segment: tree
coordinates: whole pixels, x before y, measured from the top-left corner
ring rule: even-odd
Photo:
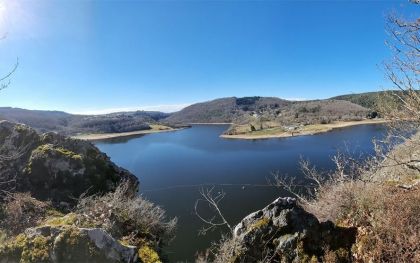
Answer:
[[[9,195],[11,191],[15,189],[16,178],[17,174],[11,175],[7,175],[8,171],[5,171],[4,166],[5,165],[10,162],[17,159],[23,155],[27,151],[26,147],[21,148],[23,149],[18,149],[16,154],[10,155],[0,154],[0,197],[5,195]],[[10,86],[11,81],[11,77],[17,69],[19,64],[18,58],[11,71],[2,77],[0,77],[0,91]],[[4,146],[3,144],[0,148],[0,152],[5,152],[1,150]]]
[[[389,119],[395,121],[405,120],[414,122],[418,124],[420,123],[420,41],[420,18],[410,21],[401,18],[394,14],[390,14],[387,19],[387,23],[386,30],[390,37],[386,43],[392,52],[392,58],[384,63],[384,68],[386,76],[391,82],[394,87],[398,91],[390,91],[386,94],[392,98],[398,103],[389,103],[393,100],[387,100],[388,103],[381,103],[379,106],[381,112]]]

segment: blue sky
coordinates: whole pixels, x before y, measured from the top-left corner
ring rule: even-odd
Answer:
[[[273,96],[292,99],[304,99],[327,98],[338,94],[379,90],[389,86],[378,65],[391,55],[384,42],[387,37],[384,28],[385,15],[393,10],[408,17],[420,17],[419,7],[404,1],[160,1],[50,1],[0,0],[0,34],[8,36],[0,42],[0,73],[9,71],[18,56],[20,64],[12,79],[11,87],[0,92],[0,105],[34,109],[60,110],[79,113],[95,113],[122,110],[142,109],[172,111],[191,103],[229,96]]]

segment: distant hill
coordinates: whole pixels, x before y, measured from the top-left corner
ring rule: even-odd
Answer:
[[[125,112],[97,115],[78,115],[57,111],[51,111],[29,110],[17,108],[4,107],[0,107],[0,120],[7,120],[13,122],[26,124],[41,132],[54,131],[62,134],[69,135],[80,133],[101,133],[124,132],[139,130],[150,129],[150,124],[158,123],[158,121],[169,116],[169,114],[158,112],[139,111],[131,112]]]
[[[201,103],[196,103],[185,108],[178,112],[172,114],[172,115],[165,119],[166,122],[173,123],[187,124],[188,123],[229,123],[243,120],[247,115],[262,111],[265,109],[271,109],[273,110],[286,107],[291,104],[291,102],[277,98],[267,97],[246,97],[242,98],[230,97],[228,98],[223,98]]]
[[[178,112],[170,114],[159,112],[140,111],[115,113],[99,115],[78,115],[57,111],[44,111],[5,107],[0,107],[0,120],[7,120],[13,122],[26,124],[41,132],[54,131],[66,135],[74,135],[80,133],[117,133],[151,129],[150,125],[162,123],[171,126],[184,125],[192,123],[233,123],[237,125],[244,125],[252,130],[256,130],[274,127],[283,127],[301,125],[329,123],[333,121],[344,121],[359,120],[365,118],[370,110],[360,105],[369,106],[368,99],[362,96],[359,100],[353,98],[360,98],[353,95],[344,95],[341,100],[337,99],[304,101],[290,101],[273,97],[244,97],[240,98],[234,97],[216,99],[211,101],[194,104],[185,108]],[[351,100],[358,102],[356,105]]]
[[[204,123],[216,123],[223,122],[239,124],[245,124],[255,122],[264,125],[260,123],[274,122],[286,125],[297,124],[309,124],[327,122],[338,120],[354,120],[366,117],[369,110],[366,108],[348,101],[342,100],[325,100],[303,101],[290,101],[278,98],[270,97],[245,97],[243,98],[229,97],[191,105],[178,112],[174,113],[162,121],[173,124]]]

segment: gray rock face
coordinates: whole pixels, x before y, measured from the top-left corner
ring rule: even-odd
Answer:
[[[106,257],[114,260],[118,262],[137,262],[137,248],[134,246],[125,246],[121,244],[117,241],[111,236],[102,229],[96,228],[92,229],[81,229],[82,233],[87,235],[94,244],[99,249],[104,253]]]
[[[21,257],[21,259],[25,257],[25,248],[31,248],[35,242],[43,244],[43,247],[38,247],[39,251],[32,252],[45,252],[45,256],[49,262],[59,263],[64,262],[119,262],[130,263],[139,262],[139,260],[136,247],[123,245],[102,229],[96,228],[57,227],[47,226],[42,227],[30,228],[25,231],[25,242],[21,242],[23,246],[21,247],[22,254],[16,253],[17,258]],[[36,255],[43,254],[38,253]]]
[[[256,262],[260,260],[264,262],[299,262],[322,261],[327,253],[336,258],[340,262],[345,262],[350,261],[351,255],[351,246],[355,241],[356,233],[356,229],[350,228],[344,228],[336,226],[331,222],[324,222],[320,223],[315,216],[307,212],[292,198],[278,198],[263,209],[255,212],[246,217],[234,228],[233,239],[235,249],[232,249],[230,257],[233,262]]]
[[[4,156],[0,160],[0,180],[7,181],[13,178],[17,179],[14,186],[18,191],[30,191],[35,198],[43,200],[51,200],[55,203],[65,202],[70,204],[83,193],[91,194],[104,193],[114,190],[117,184],[122,180],[128,180],[132,182],[134,193],[137,189],[138,181],[134,175],[111,162],[108,156],[100,151],[90,142],[68,138],[54,133],[38,134],[31,128],[25,125],[12,123],[7,121],[0,121],[0,156]]]

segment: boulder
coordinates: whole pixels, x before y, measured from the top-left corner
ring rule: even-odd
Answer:
[[[247,216],[234,228],[232,242],[233,245],[229,257],[234,262],[256,262],[260,260],[264,262],[317,262],[324,261],[324,257],[336,258],[338,262],[348,262],[351,258],[351,248],[355,241],[357,231],[355,228],[346,228],[337,226],[330,222],[319,222],[315,216],[307,212],[292,198],[278,198],[266,207]]]
[[[28,229],[22,234],[0,246],[0,263],[13,262],[49,262],[53,263],[72,262],[77,262],[81,263],[88,262],[108,263],[115,262],[123,262],[128,263],[141,262],[138,256],[137,249],[135,246],[124,245],[112,237],[102,229],[96,228],[79,228],[72,226],[44,226]]]

